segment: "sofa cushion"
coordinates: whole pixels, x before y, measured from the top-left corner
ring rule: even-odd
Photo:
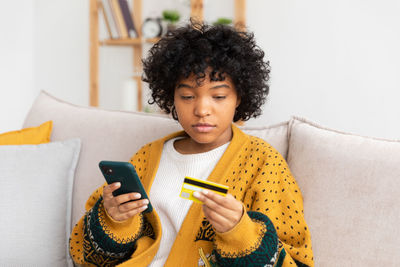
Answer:
[[[48,121],[36,127],[31,127],[20,130],[8,132],[0,134],[0,145],[18,145],[37,144],[46,143],[50,142],[50,138],[52,130],[52,121]]]
[[[71,266],[72,262],[68,256],[68,243],[71,225],[72,188],[75,168],[77,164],[80,150],[80,141],[76,139],[62,142],[55,142],[38,145],[16,145],[0,146],[0,208],[1,212],[0,221],[0,266]]]
[[[400,194],[400,142],[358,136],[327,129],[300,118],[293,118],[290,123],[290,130],[288,160],[289,166],[303,193],[305,217],[311,231],[315,263],[316,266],[347,266],[351,265],[362,266],[397,266],[400,262],[400,230],[399,226],[400,218],[399,198]]]
[[[242,126],[238,128],[242,129],[246,133],[250,135],[258,137],[266,141],[274,147],[285,159],[287,158],[288,144],[288,127],[289,121],[285,121],[280,123],[268,126]]]
[[[77,222],[84,213],[84,204],[92,192],[105,182],[98,167],[98,163],[102,160],[128,161],[141,146],[175,131],[181,130],[181,125],[166,115],[137,112],[114,111],[97,108],[77,106],[55,98],[46,92],[42,92],[35,101],[24,122],[25,127],[34,125],[44,120],[53,120],[53,127],[52,140],[64,140],[70,138],[79,137],[82,141],[82,150],[75,178],[73,204],[73,223]],[[250,134],[263,138],[276,148],[280,153],[286,156],[287,148],[287,134],[288,122],[270,126],[250,127],[242,126],[242,130]]]

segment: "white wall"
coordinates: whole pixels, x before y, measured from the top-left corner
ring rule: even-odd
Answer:
[[[266,51],[272,67],[271,92],[270,99],[261,118],[249,123],[274,122],[284,120],[292,114],[303,116],[330,127],[366,135],[400,139],[400,106],[398,102],[400,98],[400,15],[400,2],[396,0],[359,0],[355,1],[341,0],[330,1],[310,0],[297,1],[293,0],[274,1],[270,0],[248,0],[248,23],[251,30],[255,31],[259,45]]]
[[[300,1],[290,0],[275,1],[271,0],[247,0],[247,17],[249,29],[255,32],[258,43],[265,51],[272,67],[270,96],[262,117],[248,121],[248,125],[269,124],[289,119],[290,115],[303,116],[329,127],[364,135],[400,139],[400,108],[396,101],[400,98],[400,50],[400,32],[397,27],[400,23],[400,3],[396,0],[338,0],[334,1],[304,0]],[[20,127],[27,111],[38,91],[44,89],[58,97],[83,106],[88,103],[89,63],[89,36],[88,0],[80,0],[25,0],[2,2],[0,10],[0,29],[2,41],[0,45],[0,115],[0,132]],[[100,102],[103,107],[117,109],[120,105],[122,81],[131,75],[132,65],[132,52],[130,48],[102,47],[100,53]],[[143,16],[156,16],[164,8],[176,6],[182,13],[189,9],[183,3],[187,0],[145,0]],[[230,0],[206,1],[206,20],[213,21],[218,16],[230,16],[233,12]],[[13,20],[18,22],[8,27]]]
[[[89,4],[89,0],[34,0],[35,4],[34,15],[35,13],[35,42],[34,46],[35,60],[34,64],[35,88],[37,91],[46,90],[57,97],[76,104],[83,105],[88,105],[89,67]]]
[[[29,0],[23,0],[19,1],[4,1],[0,2],[0,133],[9,130],[18,129],[22,126],[22,122],[30,106],[35,93],[33,85],[33,46],[34,40],[33,13],[33,3]]]
[[[80,105],[88,105],[88,89],[89,78],[88,55],[89,51],[88,38],[89,31],[88,18],[88,1],[76,0],[23,0],[21,1],[0,1],[0,8],[0,104],[0,133],[10,130],[20,129],[26,114],[40,90],[45,90],[58,97]]]

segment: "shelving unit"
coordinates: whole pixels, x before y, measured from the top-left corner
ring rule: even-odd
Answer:
[[[90,106],[99,106],[99,50],[101,46],[131,46],[133,49],[133,77],[137,83],[138,95],[138,110],[142,111],[142,86],[141,77],[142,67],[141,58],[143,45],[147,43],[156,43],[159,39],[146,39],[142,37],[141,26],[143,21],[142,16],[142,0],[130,0],[133,2],[132,17],[137,28],[138,38],[114,39],[99,40],[99,0],[90,0],[90,76],[89,99]],[[244,29],[246,20],[245,15],[245,8],[246,0],[235,0],[234,23],[239,29]],[[203,0],[191,0],[191,17],[200,21],[204,21],[204,11]]]

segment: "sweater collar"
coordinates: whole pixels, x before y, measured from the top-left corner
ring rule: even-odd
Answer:
[[[233,134],[232,139],[230,143],[225,152],[214,169],[211,173],[207,180],[212,181],[218,183],[223,183],[223,179],[226,175],[226,171],[228,170],[227,166],[229,166],[235,158],[237,154],[240,150],[245,144],[249,137],[244,133],[234,124],[231,125]],[[152,145],[150,151],[150,157],[149,162],[152,166],[148,166],[153,170],[147,173],[147,177],[144,181],[144,186],[146,191],[149,192],[159,165],[163,147],[165,142],[173,138],[184,136],[188,136],[185,131],[178,131],[155,141]]]

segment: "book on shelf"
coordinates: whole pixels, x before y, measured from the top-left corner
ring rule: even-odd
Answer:
[[[127,0],[118,0],[120,9],[128,32],[129,37],[133,38],[138,36],[133,20],[131,11],[130,10]]]
[[[119,30],[119,34],[120,38],[127,38],[129,37],[128,32],[122,13],[119,3],[119,0],[109,0],[111,4],[111,7],[114,18],[116,22],[117,27]]]
[[[99,2],[99,8],[100,8],[102,12],[104,17],[104,21],[106,25],[109,35],[110,38],[112,39],[116,39],[120,38],[120,37],[116,23],[112,13],[111,5],[110,1],[106,0],[101,0],[103,1]]]
[[[103,0],[108,3],[108,5],[110,12],[111,16],[109,16],[109,20],[112,20],[115,26],[116,32],[117,30],[118,38],[120,38],[122,37],[121,31],[118,25],[118,23],[114,10],[113,0]]]

